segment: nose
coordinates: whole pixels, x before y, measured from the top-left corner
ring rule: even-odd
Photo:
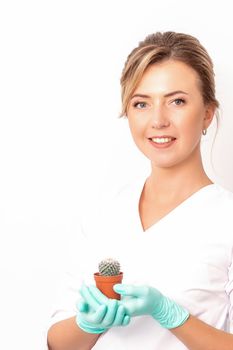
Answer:
[[[153,128],[160,129],[166,127],[167,127],[171,124],[170,123],[169,119],[165,111],[160,107],[158,107],[153,110],[153,111],[151,119],[151,127]]]

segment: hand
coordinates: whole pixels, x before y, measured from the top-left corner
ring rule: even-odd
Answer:
[[[87,287],[84,284],[81,288],[80,293],[83,299],[79,301],[77,305],[78,313],[76,318],[76,322],[80,328],[89,333],[101,333],[105,332],[108,328],[116,326],[124,326],[128,325],[130,321],[130,317],[126,313],[125,307],[118,302],[118,300],[108,298],[103,294],[94,286]]]
[[[165,328],[171,329],[177,327],[181,325],[188,319],[189,315],[188,311],[173,301],[168,298],[164,296],[156,289],[152,287],[146,286],[136,286],[120,284],[116,284],[113,288],[118,293],[122,295],[123,297],[120,302],[125,308],[130,316],[151,315],[155,319]]]

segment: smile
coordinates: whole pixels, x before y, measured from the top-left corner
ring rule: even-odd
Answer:
[[[151,138],[149,139],[155,143],[161,144],[168,143],[174,140],[176,138]]]
[[[176,139],[177,138],[174,138],[170,137],[172,138],[166,137],[168,138],[149,138],[149,141],[151,145],[155,148],[159,149],[163,149],[163,148],[165,149],[170,147],[175,143]]]

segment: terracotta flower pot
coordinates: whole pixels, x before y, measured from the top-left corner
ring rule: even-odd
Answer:
[[[109,298],[113,299],[117,299],[120,300],[121,296],[113,290],[113,286],[118,283],[121,283],[123,278],[123,274],[121,271],[119,275],[109,276],[107,276],[101,275],[97,272],[98,273],[94,273],[94,277],[96,284],[97,288],[105,295]]]

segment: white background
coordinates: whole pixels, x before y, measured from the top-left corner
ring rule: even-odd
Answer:
[[[119,1],[100,0],[96,1],[26,0],[16,1],[6,0],[0,2],[0,324],[0,347],[6,350],[11,349],[38,350],[43,349],[43,331],[48,318],[58,275],[63,268],[66,260],[68,241],[76,235],[82,210],[105,184],[111,187],[125,182],[149,166],[133,144],[128,129],[126,120],[117,118],[121,110],[119,78],[127,55],[147,35],[153,32],[171,30],[189,33],[197,37],[209,52],[215,64],[217,96],[221,104],[221,123],[213,152],[213,169],[210,160],[210,153],[215,127],[214,122],[202,144],[204,164],[209,177],[233,191],[233,143],[232,132],[233,128],[232,105],[233,90],[232,39],[233,25],[229,1],[165,1],[147,0]]]

